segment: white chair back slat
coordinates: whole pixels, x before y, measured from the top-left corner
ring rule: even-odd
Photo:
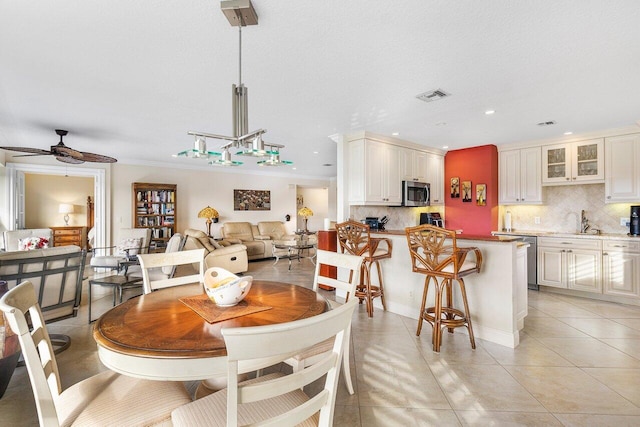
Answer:
[[[176,286],[198,282],[203,282],[204,278],[204,263],[205,249],[195,249],[186,251],[148,254],[142,254],[138,255],[143,278],[143,288],[145,295],[155,290],[169,287]],[[175,267],[189,264],[195,264],[199,265],[198,274],[171,278],[163,278],[156,280],[152,279],[148,271],[155,268],[168,267]]]

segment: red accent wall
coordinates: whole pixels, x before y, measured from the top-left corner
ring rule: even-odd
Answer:
[[[465,149],[448,151],[445,157],[445,226],[449,229],[461,229],[465,235],[490,235],[491,231],[497,230],[498,224],[498,156],[497,147],[493,145],[486,145]],[[476,200],[476,184],[486,184],[486,206],[478,206]],[[458,177],[460,182],[460,198],[451,198],[450,185],[452,177]],[[463,202],[462,181],[471,181],[472,187],[471,196],[472,202]]]

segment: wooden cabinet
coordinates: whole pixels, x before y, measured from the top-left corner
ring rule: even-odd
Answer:
[[[605,139],[605,202],[610,203],[628,202],[635,203],[640,199],[640,134],[630,134]]]
[[[578,239],[555,237],[538,237],[538,285],[550,286],[590,292],[602,293],[602,285],[601,270],[602,264],[602,248],[600,240],[592,239]]]
[[[177,186],[173,184],[141,183],[133,183],[132,187],[133,203],[132,201],[133,211],[132,215],[134,228],[151,228],[152,232],[150,249],[153,251],[160,251],[165,249],[168,240],[175,232],[177,215],[176,211],[177,197]]]
[[[605,294],[632,297],[640,297],[640,242],[633,242],[621,240],[607,240],[603,242],[603,293]]]
[[[56,247],[72,245],[75,245],[85,249],[87,248],[87,227],[83,226],[67,226],[63,227],[50,227],[53,233],[53,242],[52,246]]]
[[[408,181],[429,182],[427,178],[428,166],[428,153],[408,148],[400,147],[399,152],[401,180]]]
[[[444,198],[445,194],[444,189],[444,156],[436,154],[427,153],[427,167],[426,182],[430,184],[430,205],[444,205]]]
[[[542,204],[542,188],[541,147],[533,147],[524,149],[501,151],[499,159],[499,204]]]
[[[400,147],[393,145],[365,139],[349,142],[349,200],[350,204],[371,205],[400,206],[402,199],[399,155]]]
[[[604,183],[604,139],[597,139],[570,143],[551,145],[542,147],[543,173],[542,179],[543,185],[560,185],[573,184],[600,183]]]

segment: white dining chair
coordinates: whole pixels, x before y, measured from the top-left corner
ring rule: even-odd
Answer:
[[[108,371],[103,372],[81,381],[62,391],[57,363],[32,282],[25,281],[8,291],[0,300],[0,309],[5,315],[13,331],[18,335],[23,355],[30,379],[37,409],[40,426],[98,425],[112,425],[133,426],[169,424],[171,410],[192,401],[182,382],[142,380]],[[30,318],[31,329],[27,320],[27,313]]]
[[[317,260],[313,286],[313,290],[317,292],[319,285],[327,285],[346,292],[346,301],[348,301],[349,297],[355,295],[355,289],[359,282],[360,275],[363,258],[358,256],[321,250],[317,250]],[[326,352],[331,350],[331,340],[327,340],[311,347],[289,359],[284,361],[293,368],[294,372],[301,370],[317,361]],[[349,344],[344,348],[343,359],[343,373],[347,388],[350,394],[354,394],[354,390],[351,377],[350,366],[350,355]],[[321,265],[330,266],[345,270],[343,274],[349,273],[349,279],[346,281],[335,278],[328,277],[321,274],[322,270]],[[350,331],[348,331],[348,337],[350,337]]]
[[[195,249],[184,251],[147,254],[139,254],[138,258],[142,272],[143,282],[143,292],[147,294],[155,290],[169,287],[194,283],[198,282],[203,283],[204,279],[204,261],[205,249]],[[173,272],[176,267],[191,264],[197,265],[197,273],[183,276],[176,277],[165,275],[157,276],[152,274],[154,269],[160,268],[167,272]]]
[[[173,426],[235,426],[255,423],[277,426],[332,426],[339,373],[343,350],[347,342],[352,316],[357,301],[354,297],[348,302],[337,308],[316,316],[296,321],[266,326],[227,328],[221,330],[227,349],[227,374],[228,388],[202,398],[176,409],[172,413]],[[322,360],[304,370],[286,375],[281,371],[239,383],[238,378],[239,374],[274,365],[297,353],[327,339],[334,339],[332,350],[323,354]],[[324,388],[313,397],[309,397],[301,388],[324,377]]]

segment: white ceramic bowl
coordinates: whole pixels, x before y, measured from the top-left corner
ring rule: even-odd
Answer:
[[[237,304],[244,299],[251,287],[253,278],[250,276],[237,276],[221,268],[213,267],[205,271],[205,291],[210,299],[217,305],[223,307],[229,307]]]

